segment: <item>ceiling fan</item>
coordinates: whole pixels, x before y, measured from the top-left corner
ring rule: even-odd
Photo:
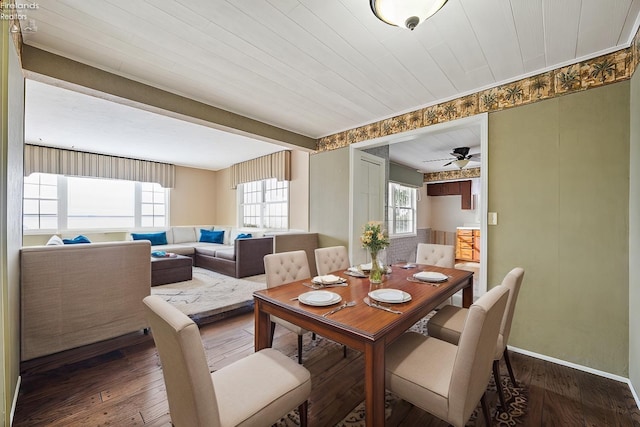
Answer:
[[[442,166],[448,166],[453,164],[462,169],[471,161],[480,162],[480,153],[469,154],[470,148],[468,147],[459,147],[454,149],[450,155],[455,157],[455,159],[448,162]],[[444,161],[448,159],[437,159],[435,160],[428,160],[424,162],[440,161]]]

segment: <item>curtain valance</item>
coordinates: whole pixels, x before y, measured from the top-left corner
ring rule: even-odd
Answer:
[[[279,181],[290,180],[291,171],[290,162],[290,151],[285,150],[254,159],[232,165],[230,173],[231,184],[231,188],[236,189],[238,184],[266,179],[275,178]]]
[[[175,180],[175,166],[170,164],[119,157],[29,144],[25,144],[24,161],[24,175],[28,176],[32,173],[45,173],[74,176],[95,177],[143,182],[157,182],[165,188],[173,188]]]

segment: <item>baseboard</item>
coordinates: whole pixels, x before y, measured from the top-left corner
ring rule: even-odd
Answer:
[[[14,417],[17,404],[17,401],[21,384],[21,376],[18,376],[15,391],[13,398],[10,415],[9,427],[10,426],[14,425],[13,424]]]
[[[557,364],[565,366],[589,373],[602,377],[625,383],[628,385],[635,400],[637,406],[640,410],[640,400],[630,380],[624,377],[577,364],[552,357],[537,353],[515,347],[508,346],[508,349],[514,352],[522,354]]]

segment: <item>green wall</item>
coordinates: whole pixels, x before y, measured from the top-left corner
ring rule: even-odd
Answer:
[[[488,284],[497,284],[512,267],[519,266],[525,268],[525,276],[514,319],[509,345],[621,376],[628,377],[629,287],[629,255],[628,248],[629,214],[629,81],[489,114],[489,182],[488,211],[498,213],[498,225],[488,228]]]

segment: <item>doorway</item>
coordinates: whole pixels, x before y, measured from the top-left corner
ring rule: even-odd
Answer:
[[[352,144],[350,146],[350,157],[351,161],[349,198],[350,202],[349,245],[352,256],[360,246],[358,240],[360,224],[354,216],[354,208],[359,202],[355,199],[360,191],[355,187],[363,185],[361,173],[354,168],[354,159],[359,158],[363,150],[386,145],[393,146],[394,151],[398,149],[403,150],[403,144],[421,146],[425,152],[429,150],[429,136],[433,134],[441,134],[453,133],[458,130],[467,128],[474,129],[479,137],[480,157],[479,165],[481,172],[479,182],[479,191],[475,199],[480,235],[480,261],[477,285],[474,291],[474,299],[485,293],[487,289],[487,221],[488,169],[488,113],[434,125],[401,133]],[[386,191],[386,183],[382,183],[382,191]],[[381,206],[384,213],[384,197]],[[426,182],[423,189],[426,196]],[[352,258],[353,262],[357,262],[357,258]]]

